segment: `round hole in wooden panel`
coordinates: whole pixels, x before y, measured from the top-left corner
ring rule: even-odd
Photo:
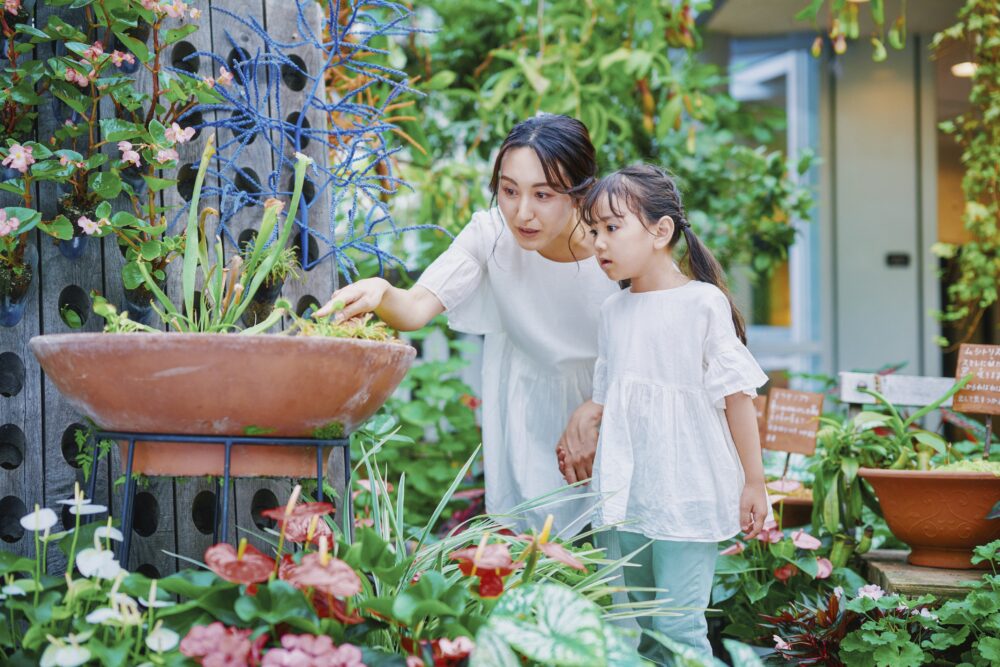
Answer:
[[[200,67],[200,56],[197,55],[197,50],[194,45],[187,41],[180,41],[174,45],[171,60],[171,65],[175,68],[185,71],[191,74],[198,74]]]
[[[256,171],[250,168],[242,168],[236,172],[233,182],[236,188],[246,193],[251,197],[250,201],[251,205],[255,205],[261,193],[260,179]]]
[[[311,295],[304,295],[299,300],[295,309],[298,316],[304,318],[309,317],[311,313],[318,309],[318,299]]]
[[[226,60],[228,70],[232,73],[235,82],[243,83],[243,72],[240,66],[241,63],[247,63],[246,68],[251,70],[253,66],[250,62],[250,57],[247,51],[241,48],[237,47],[231,50]],[[252,77],[252,73],[249,75]]]
[[[258,232],[256,229],[245,229],[238,235],[238,247],[240,253],[245,253],[249,245],[256,239]]]
[[[176,186],[178,194],[186,201],[190,201],[193,195],[194,188],[197,174],[197,169],[190,163],[181,165],[177,173],[177,182]]]
[[[17,354],[12,352],[5,352],[0,355],[0,396],[9,398],[18,395],[23,388],[25,377],[25,368],[23,362]]]
[[[150,579],[158,579],[162,576],[159,570],[154,565],[147,563],[137,566],[136,571]]]
[[[251,503],[251,513],[253,521],[256,527],[261,530],[275,526],[276,522],[272,519],[263,516],[262,511],[274,508],[279,506],[278,500],[274,493],[269,489],[258,489],[253,496]]]
[[[280,69],[282,81],[288,88],[294,91],[300,91],[304,89],[308,81],[307,70],[304,60],[297,55],[293,54],[288,57],[289,63],[283,63]]]
[[[75,468],[81,468],[81,464],[77,461],[81,450],[76,441],[76,435],[77,431],[82,431],[86,432],[86,427],[79,423],[75,423],[67,427],[63,433],[61,439],[61,449],[63,457],[68,464]]]
[[[201,490],[195,497],[192,503],[191,512],[191,519],[196,528],[201,534],[208,535],[213,534],[216,509],[216,495],[213,491],[205,490]]]
[[[308,146],[310,139],[307,133],[311,126],[307,117],[303,117],[299,112],[292,112],[286,119],[286,124],[282,127],[289,141],[292,142],[295,148],[301,150]],[[295,139],[298,132],[298,126],[301,121],[302,132],[299,135],[299,143],[295,146]]]
[[[132,528],[139,535],[143,537],[148,537],[154,534],[158,526],[159,516],[159,507],[157,499],[151,493],[143,491],[136,495],[133,507],[133,515]]]
[[[25,531],[23,527],[20,523],[20,519],[28,513],[28,512],[22,500],[15,496],[6,496],[0,502],[0,537],[4,542],[11,543],[17,542],[23,536]]]
[[[22,465],[26,443],[25,435],[21,429],[16,424],[8,423],[0,427],[0,468],[7,470],[15,470]]]
[[[58,303],[59,315],[69,329],[80,329],[84,327],[88,319],[91,307],[90,299],[85,291],[77,285],[69,285],[63,289],[59,296]]]

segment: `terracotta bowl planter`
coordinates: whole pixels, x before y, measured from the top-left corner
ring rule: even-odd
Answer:
[[[930,567],[962,569],[975,569],[970,560],[973,548],[1000,538],[1000,521],[984,518],[1000,498],[1000,478],[989,473],[892,470],[862,468],[858,474],[872,485],[877,495],[888,525],[893,534],[912,548],[908,560],[911,564]]]
[[[787,497],[779,501],[776,505],[774,509],[775,514],[781,513],[782,521],[782,527],[787,528],[804,526],[810,524],[812,519],[813,502],[812,498]]]
[[[415,349],[405,344],[343,339],[265,335],[79,333],[35,336],[29,344],[47,376],[78,411],[106,430],[177,434],[252,435],[265,428],[270,435],[289,437],[312,437],[317,431],[350,433],[380,407],[400,383],[415,356]],[[149,475],[194,476],[223,474],[223,445],[207,444],[137,442],[133,470]],[[316,453],[313,447],[233,446],[232,476],[310,477],[316,474]]]

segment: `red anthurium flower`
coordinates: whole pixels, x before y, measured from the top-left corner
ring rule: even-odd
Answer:
[[[311,517],[292,517],[284,522],[285,538],[291,542],[300,544],[307,542],[318,545],[321,537],[325,537],[331,544],[334,538],[333,530],[318,514]]]
[[[461,636],[453,640],[446,638],[442,638],[434,642],[434,663],[435,667],[454,667],[470,656],[475,646],[471,639],[465,636]]]
[[[774,574],[775,578],[782,582],[786,582],[799,571],[795,565],[788,563],[781,566],[780,566],[774,570]]]
[[[261,515],[282,523],[287,519],[306,519],[308,524],[308,519],[314,516],[324,516],[333,512],[334,508],[333,504],[325,502],[313,502],[311,503],[303,503],[294,505],[290,511],[284,506],[269,509],[261,511]]]
[[[448,558],[458,561],[460,570],[467,576],[475,576],[480,579],[479,590],[479,596],[486,598],[496,598],[503,592],[503,578],[524,564],[512,562],[507,544],[497,544],[489,545],[485,543],[488,538],[488,533],[478,547],[470,547],[453,552]]]
[[[586,571],[585,565],[561,545],[553,542],[548,542],[539,545],[539,549],[548,557],[556,560],[577,570]]]
[[[301,563],[297,565],[293,564],[284,568],[286,573],[281,574],[281,578],[301,589],[314,589],[323,593],[343,598],[360,593],[361,589],[361,581],[357,574],[348,564],[341,560],[324,553],[311,553],[303,556]],[[325,545],[325,540],[320,543]]]
[[[204,556],[206,565],[220,577],[233,583],[244,584],[253,584],[266,581],[275,567],[275,561],[247,543],[246,539],[242,539],[238,550],[228,543],[215,544],[207,549]]]
[[[332,618],[346,625],[352,625],[361,623],[365,620],[357,612],[347,613],[345,602],[329,594],[318,591],[314,591],[311,597],[311,601],[317,615],[321,618]]]

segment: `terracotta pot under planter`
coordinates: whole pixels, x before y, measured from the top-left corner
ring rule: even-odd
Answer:
[[[284,437],[312,437],[320,429],[332,438],[337,431],[348,434],[373,414],[398,386],[415,357],[415,349],[405,344],[316,337],[265,335],[150,333],[119,334],[81,333],[36,336],[28,343],[46,374],[74,408],[106,430],[173,434],[252,435],[265,428],[269,435]],[[215,444],[137,442],[133,470],[148,475],[194,476],[223,474],[224,447]],[[316,453],[313,447],[233,446],[232,476],[310,477],[316,473]]]
[[[911,547],[908,560],[911,564],[930,567],[965,569],[977,568],[970,561],[973,548],[1000,538],[1000,521],[984,518],[1000,498],[1000,478],[989,473],[892,470],[861,468],[858,474],[872,485],[877,495],[887,523],[894,535]]]

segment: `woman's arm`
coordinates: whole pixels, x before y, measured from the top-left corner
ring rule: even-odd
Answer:
[[[381,278],[369,278],[346,286],[334,292],[329,301],[314,313],[313,317],[324,317],[333,312],[334,303],[338,301],[343,302],[344,308],[335,317],[339,320],[344,320],[372,311],[389,326],[399,331],[412,331],[422,328],[432,319],[443,312],[445,308],[439,299],[429,290],[418,285],[405,290],[391,286],[387,281]]]
[[[740,502],[740,525],[744,532],[745,539],[752,539],[759,534],[768,512],[768,502],[766,492],[760,441],[755,408],[751,397],[742,391],[725,397],[726,417],[745,475],[745,483]]]
[[[560,471],[569,485],[592,477],[593,463],[598,442],[599,429],[604,406],[588,400],[576,409],[572,415],[567,426],[556,447]]]

